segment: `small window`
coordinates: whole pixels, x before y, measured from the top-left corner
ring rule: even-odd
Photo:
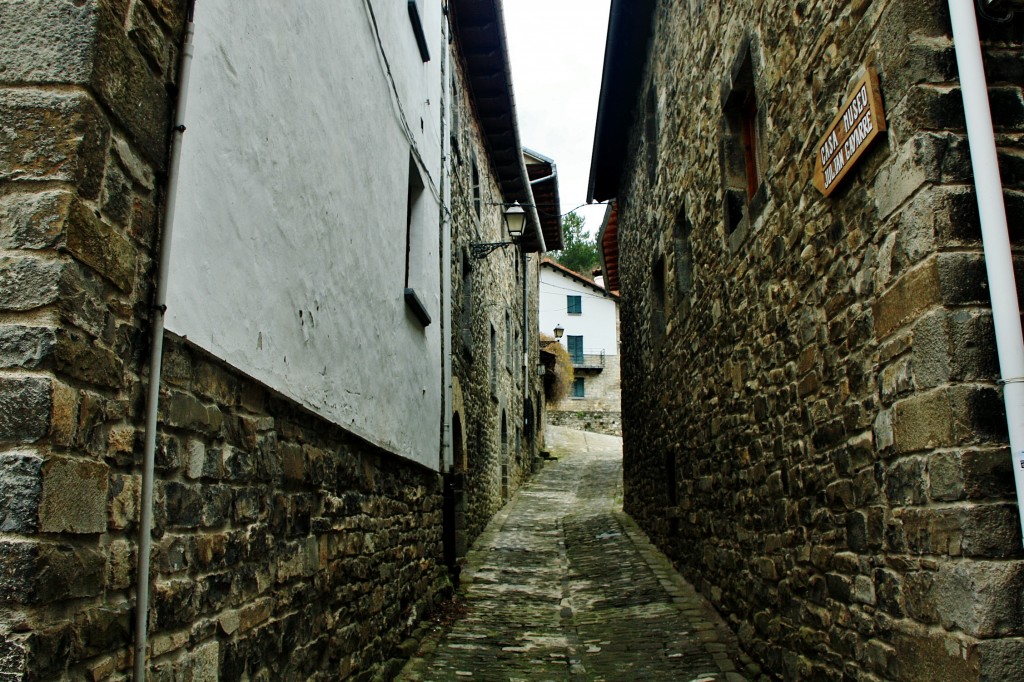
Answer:
[[[506,312],[505,315],[505,325],[506,367],[511,372],[513,365],[513,333],[510,313]]]
[[[567,310],[568,314],[575,314],[577,315],[582,313],[582,296],[576,295],[567,295]]]
[[[498,362],[497,339],[497,332],[493,324],[490,324],[490,331],[491,371],[491,388],[492,396],[497,396],[497,384]]]
[[[570,334],[567,338],[567,346],[570,357],[573,364],[578,365],[582,365],[584,360],[583,335],[575,336]]]
[[[730,235],[742,226],[749,226],[758,210],[756,205],[764,202],[756,200],[762,185],[763,162],[761,156],[761,133],[759,112],[750,44],[743,44],[731,73],[729,87],[724,93],[722,108],[724,116],[721,160],[725,202],[724,210],[727,230]]]
[[[472,262],[468,249],[462,253],[462,295],[461,328],[463,345],[465,350],[472,351],[473,291]]]
[[[666,333],[665,300],[665,260],[663,256],[659,256],[653,265],[650,283],[650,323],[652,340],[657,344],[662,341]]]
[[[404,296],[407,307],[425,328],[431,323],[431,317],[426,305],[416,289],[422,291],[428,287],[426,280],[426,266],[430,253],[427,230],[424,225],[425,219],[424,184],[414,158],[410,156],[409,161],[407,191],[406,257],[405,261]]]
[[[452,148],[459,160],[461,166],[461,158],[459,154],[460,121],[461,101],[461,97],[455,75],[455,71],[453,71],[451,77],[451,99],[450,132]]]
[[[425,33],[419,10],[419,0],[407,0],[408,12],[422,61],[426,62],[430,61],[430,56]]]
[[[471,163],[472,187],[474,209],[477,219],[481,219],[481,192],[479,171],[476,158],[474,156]]]
[[[745,98],[739,112],[739,120],[742,133],[747,196],[748,201],[754,197],[761,183],[761,165],[759,149],[758,120],[758,108],[754,90],[752,86],[745,94]]]
[[[653,83],[648,90],[645,109],[645,135],[646,157],[646,167],[649,186],[653,187],[657,182],[658,160],[658,137],[659,131],[657,111],[657,96],[655,87]]]
[[[410,155],[408,171],[407,194],[406,254],[405,265],[405,286],[410,288],[416,278],[414,271],[418,264],[418,255],[423,237],[420,233],[420,203],[425,187],[414,159]]]
[[[585,379],[581,377],[574,378],[572,389],[572,398],[585,398]]]
[[[676,306],[682,316],[689,313],[691,297],[693,292],[693,258],[691,242],[691,225],[686,215],[685,207],[678,212],[673,234],[676,299]]]
[[[515,365],[515,355],[521,347],[520,337],[520,333],[517,328],[514,333],[514,349],[512,354],[513,356],[513,368]],[[516,372],[516,381],[518,386],[519,382],[520,374]]]

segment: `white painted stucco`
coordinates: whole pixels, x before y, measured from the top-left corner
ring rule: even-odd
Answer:
[[[405,3],[382,0],[246,0],[204,0],[197,4],[195,50],[172,246],[166,327],[322,416],[399,455],[438,468],[442,403],[441,284],[439,245],[440,132],[442,32],[440,3],[420,3],[432,60],[422,62]],[[434,321],[422,327],[404,303],[407,205],[410,157],[426,186],[416,208],[410,280]]]
[[[562,325],[565,336],[583,336],[584,352],[588,354],[604,351],[605,355],[618,355],[616,320],[617,301],[596,285],[586,284],[545,262],[540,269],[540,304],[539,319],[541,332],[552,336],[555,326]],[[567,314],[567,297],[571,295],[581,295],[581,314]],[[566,344],[564,336],[561,343]]]

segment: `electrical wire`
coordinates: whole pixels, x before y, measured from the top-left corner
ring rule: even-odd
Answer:
[[[568,313],[566,305],[559,305],[558,307],[552,308],[543,308],[538,311],[542,313],[561,314],[566,315],[570,317],[582,317],[583,313]]]
[[[578,295],[589,297],[602,300],[606,300],[610,297],[607,295],[602,295],[586,292],[581,292],[578,290],[560,286],[549,283],[541,282],[541,287],[549,287],[565,291],[568,291]]]
[[[444,203],[439,187],[435,184],[435,180],[429,171],[431,167],[426,163],[418,146],[398,89],[384,45],[380,32],[376,16],[372,4],[372,0],[364,0],[364,8],[376,43],[378,56],[381,62],[381,67],[394,95],[393,104],[397,110],[396,116],[410,145],[410,152],[424,169],[429,170],[426,174],[428,188],[431,195],[441,207]]]
[[[537,209],[538,212],[546,216],[563,218],[581,208],[591,206],[608,205],[612,201],[605,201],[581,204],[564,213],[558,214],[542,210],[541,207],[550,207],[559,206],[559,204],[549,203],[551,204],[520,204],[523,206],[531,206]],[[494,202],[483,202],[489,205],[497,205],[504,206],[504,203]]]
[[[589,206],[608,205],[611,201],[600,201],[602,202],[585,203],[579,205],[568,211],[564,213],[562,213],[557,217],[563,218],[574,212],[579,209]],[[545,215],[554,215],[554,214],[545,212]],[[540,212],[539,208],[537,212]]]

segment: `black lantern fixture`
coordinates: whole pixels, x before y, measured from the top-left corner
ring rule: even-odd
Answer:
[[[525,211],[518,201],[507,208],[504,214],[505,225],[509,236],[513,243],[521,237],[524,231],[526,216]]]
[[[554,334],[556,341],[560,342],[560,340],[564,333],[564,328],[559,323],[554,329]]]
[[[483,243],[474,243],[470,245],[472,256],[477,259],[485,257],[495,250],[507,247],[516,244],[524,232],[526,213],[522,206],[517,201],[507,207],[504,213],[504,221],[509,240],[505,242]]]

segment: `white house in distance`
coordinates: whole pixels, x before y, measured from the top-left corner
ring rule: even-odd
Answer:
[[[539,322],[542,333],[552,335],[557,326],[564,330],[560,343],[565,344],[573,362],[575,377],[571,395],[558,404],[548,404],[548,419],[551,424],[619,434],[621,415],[618,328],[618,295],[606,290],[601,283],[569,269],[550,259],[545,259],[541,265]]]

